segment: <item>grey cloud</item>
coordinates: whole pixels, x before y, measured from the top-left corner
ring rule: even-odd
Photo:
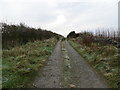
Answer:
[[[20,22],[24,22],[31,26],[35,27],[39,27],[39,26],[43,28],[49,29],[55,32],[65,35],[71,31],[72,30],[78,31],[78,32],[83,29],[90,29],[100,27],[117,27],[117,2],[113,0],[111,0],[112,2],[113,3],[105,2],[95,2],[96,1],[94,0],[90,0],[94,2],[84,2],[84,0],[81,0],[81,2],[57,2],[57,0],[52,0],[50,3],[46,2],[40,2],[37,0],[30,0],[32,1],[26,0],[27,1],[21,0],[23,1],[18,0],[19,2],[13,0],[13,2],[9,2],[12,0],[5,0],[5,2],[2,0],[0,2],[0,20],[6,20],[6,19],[11,22],[19,23]],[[96,0],[99,1],[101,0]],[[59,20],[62,19],[61,21]],[[45,0],[47,1],[49,0]]]

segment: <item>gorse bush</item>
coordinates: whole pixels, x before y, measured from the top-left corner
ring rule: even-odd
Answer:
[[[60,36],[61,38],[61,36],[57,34],[50,31],[44,30],[40,28],[36,29],[35,28],[31,28],[27,26],[24,24],[20,23],[20,25],[9,25],[5,23],[1,23],[2,25],[1,24],[2,34],[2,43],[3,49],[6,48],[15,47],[13,46],[25,44],[28,42],[32,42],[38,40],[43,40],[55,37],[57,40]]]

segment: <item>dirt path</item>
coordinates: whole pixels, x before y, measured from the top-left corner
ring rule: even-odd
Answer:
[[[61,80],[60,82],[61,78],[60,80],[61,74],[61,69],[60,71],[61,65],[61,46],[60,45],[61,41],[59,41],[55,47],[54,51],[47,64],[45,67],[43,67],[38,76],[35,80],[33,84],[34,87],[39,88],[60,88],[61,86]]]
[[[59,41],[56,46],[52,55],[46,66],[42,68],[42,74],[41,72],[37,78],[36,77],[34,84],[33,82],[34,87],[41,88],[105,88],[109,87],[107,85],[99,76],[89,65],[89,64],[84,61],[82,57],[69,45],[67,41],[63,41],[61,44],[61,41]]]
[[[76,81],[73,83],[77,86],[75,87],[84,88],[105,88],[109,87],[107,85],[100,77],[90,66],[84,59],[83,61],[83,58],[69,45],[67,41],[65,41],[65,45],[71,61],[72,63],[71,65],[74,70],[73,70],[74,72],[74,76],[73,81]]]

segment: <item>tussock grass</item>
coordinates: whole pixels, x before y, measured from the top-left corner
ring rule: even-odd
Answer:
[[[120,66],[120,49],[117,48],[111,45],[102,46],[98,44],[100,43],[92,43],[91,46],[86,46],[78,42],[77,38],[72,40],[69,40],[69,42],[73,47],[74,49],[75,47],[76,51],[78,51],[80,55],[88,61],[92,67],[96,69],[102,76],[106,78],[106,80],[110,86],[114,88],[118,88],[120,85],[120,70],[119,72]],[[80,42],[80,39],[79,40]]]
[[[9,50],[3,50],[3,56],[2,60],[3,62],[2,66],[3,65],[2,69],[3,73],[3,78],[2,82],[3,88],[18,88],[29,87],[29,83],[33,80],[38,71],[40,67],[44,66],[44,65],[46,62],[48,58],[51,54],[53,49],[56,42],[56,40],[54,39],[47,39],[49,40],[41,41],[36,41],[33,43],[34,42],[30,42],[26,44],[21,46],[15,47]]]

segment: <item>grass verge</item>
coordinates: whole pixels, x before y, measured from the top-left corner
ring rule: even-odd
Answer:
[[[76,39],[72,39],[70,40],[69,41],[69,42],[74,49],[90,64],[93,68],[97,70],[97,72],[105,78],[109,85],[113,88],[118,88],[120,85],[120,65],[119,67],[120,63],[120,49],[117,48],[111,45],[102,46],[98,44],[100,43],[92,43],[91,46],[86,46],[82,44],[79,42],[77,41],[81,41]]]
[[[34,42],[30,42],[25,45],[20,46],[12,48],[13,49],[7,50],[3,50],[2,63],[2,87],[5,88],[26,88],[30,86],[29,83],[33,81],[34,77],[36,76],[38,71],[40,67],[44,66],[44,65],[46,62],[48,58],[51,54],[54,47],[57,41],[54,39],[47,39],[49,40],[41,41],[36,41],[33,43]]]

